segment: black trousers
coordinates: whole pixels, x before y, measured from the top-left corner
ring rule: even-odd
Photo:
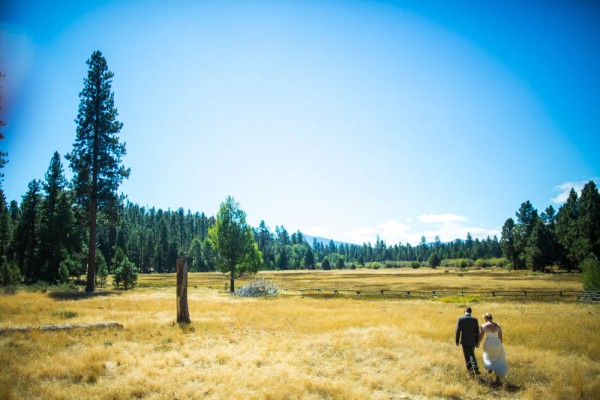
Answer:
[[[474,351],[475,351],[475,346],[470,346],[462,345],[467,370],[470,371],[473,369],[476,371],[478,371],[477,359],[476,359]],[[473,365],[471,365],[471,360],[473,360]]]

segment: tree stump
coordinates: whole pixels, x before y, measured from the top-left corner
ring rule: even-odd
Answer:
[[[177,279],[177,323],[182,324],[187,324],[191,323],[189,312],[187,296],[188,276],[188,268],[187,261],[183,258],[179,258],[176,263]]]

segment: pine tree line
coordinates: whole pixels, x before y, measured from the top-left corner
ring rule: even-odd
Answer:
[[[566,268],[569,272],[573,268],[579,268],[583,261],[590,258],[597,260],[600,256],[600,195],[594,181],[589,181],[584,187],[580,196],[572,188],[566,202],[557,211],[550,205],[540,215],[529,200],[524,202],[516,213],[517,222],[511,218],[507,219],[502,230],[502,247],[505,254],[515,269],[522,269],[527,268],[538,272],[549,266],[560,266]]]
[[[75,201],[75,193],[65,178],[60,155],[55,151],[43,180],[32,180],[20,204],[13,200],[8,205],[0,188],[0,257],[10,264],[16,265],[26,283],[41,281],[54,283],[85,275],[87,266],[89,232],[87,228],[87,217]],[[191,271],[216,271],[215,254],[208,239],[208,230],[215,222],[214,217],[180,208],[174,211],[143,207],[121,199],[115,213],[100,213],[98,219],[96,259],[99,277],[114,273],[117,268],[116,254],[120,248],[129,260],[143,273],[159,272],[164,273],[174,272],[177,257],[185,256],[191,260]],[[260,225],[253,230],[254,238],[263,256],[262,270],[314,269],[319,267],[346,268],[348,263],[363,265],[372,262],[397,261],[428,261],[434,253],[438,258],[488,258],[501,256],[500,244],[496,238],[479,241],[468,235],[466,239],[442,244],[437,237],[435,243],[426,243],[425,237],[418,246],[398,244],[389,246],[378,237],[374,247],[369,243],[358,245],[343,243],[337,244],[331,239],[327,245],[315,238],[310,245],[300,231],[290,235],[283,226],[276,226],[272,233],[262,220]]]

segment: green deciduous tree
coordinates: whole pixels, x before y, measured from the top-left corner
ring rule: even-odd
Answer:
[[[109,212],[116,209],[118,201],[117,190],[123,179],[128,177],[130,170],[123,167],[122,158],[126,153],[125,143],[120,143],[117,135],[123,126],[117,119],[117,110],[114,105],[114,95],[111,90],[113,73],[108,70],[107,62],[100,51],[95,51],[87,62],[89,67],[87,76],[84,80],[84,87],[79,96],[80,100],[79,109],[76,121],[77,125],[77,132],[72,152],[66,155],[74,174],[73,183],[77,201],[87,213],[89,220],[89,249],[86,291],[93,291],[95,286],[96,236],[97,216],[98,210]]]
[[[218,270],[229,277],[230,281],[229,289],[232,294],[235,290],[235,280],[247,273],[256,273],[262,263],[262,255],[254,238],[251,227],[246,222],[246,214],[232,196],[228,196],[226,200],[221,204],[215,220],[215,224],[208,230],[208,236],[211,244],[216,253],[216,265]]]

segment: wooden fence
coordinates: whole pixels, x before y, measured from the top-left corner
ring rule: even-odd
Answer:
[[[483,291],[463,290],[406,290],[384,289],[361,289],[339,288],[330,289],[316,288],[280,288],[278,289],[288,294],[313,295],[356,296],[380,296],[394,298],[434,298],[475,296],[496,298],[520,298],[547,299],[554,298],[568,300],[576,300],[584,302],[600,303],[600,291],[590,291],[586,290],[582,291],[568,290],[543,291],[533,290],[487,290]],[[223,286],[217,285],[202,286],[212,290],[219,290],[228,293],[228,291],[223,291]],[[173,287],[173,284],[153,285],[143,284],[138,287]],[[195,290],[200,286],[193,286]]]
[[[585,290],[581,292],[580,293],[578,299],[583,302],[600,303],[600,291],[597,291]]]
[[[419,290],[403,290],[383,289],[379,290],[359,289],[338,289],[304,288],[296,289],[288,288],[281,288],[282,291],[289,293],[297,292],[302,295],[326,295],[375,296],[413,298],[433,298],[473,296],[488,297],[534,298],[550,298],[581,299],[581,291],[564,290],[550,291],[514,290],[475,291],[469,290],[433,290],[429,291]]]

